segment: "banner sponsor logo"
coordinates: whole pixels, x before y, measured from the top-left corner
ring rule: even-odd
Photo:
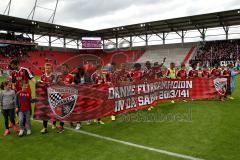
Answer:
[[[78,98],[78,90],[68,87],[50,87],[47,89],[48,95],[48,97],[49,105],[52,111],[57,118],[63,119],[69,116],[70,116],[74,109]]]
[[[214,80],[214,85],[217,92],[221,95],[225,95],[227,90],[227,78],[218,78]]]

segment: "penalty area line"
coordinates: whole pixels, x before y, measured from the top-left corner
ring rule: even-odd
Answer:
[[[81,134],[93,137],[117,143],[122,144],[129,146],[146,150],[163,154],[174,157],[176,157],[188,160],[205,160],[203,159],[186,155],[172,152],[164,150],[151,147],[146,146],[133,143],[116,139],[100,135],[84,131],[80,130],[76,130],[68,127],[63,127],[66,129],[74,132],[81,133]]]

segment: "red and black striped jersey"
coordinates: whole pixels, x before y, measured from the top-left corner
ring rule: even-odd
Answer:
[[[31,80],[33,77],[33,76],[29,70],[29,69],[21,67],[18,71],[14,70],[11,72],[9,77],[8,80],[15,84],[15,87],[16,91],[20,91],[21,89],[21,82],[24,81],[28,83],[30,79]]]

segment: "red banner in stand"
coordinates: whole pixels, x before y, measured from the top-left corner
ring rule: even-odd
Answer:
[[[107,84],[101,85],[82,85],[74,86],[54,85],[50,85],[38,82],[36,86],[36,98],[37,100],[34,114],[34,118],[38,120],[56,120],[76,122],[95,119],[128,112],[150,107],[160,102],[172,100],[202,99],[213,99],[228,95],[230,91],[230,77],[223,77],[221,78],[212,78],[206,79],[202,78],[186,79],[182,80],[176,79],[161,79],[150,81],[143,81],[121,84],[111,85]]]

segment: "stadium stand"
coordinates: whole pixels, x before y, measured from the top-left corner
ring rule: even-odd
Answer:
[[[227,40],[222,41],[216,41],[204,42],[200,43],[199,47],[197,47],[196,53],[193,57],[191,61],[191,63],[198,62],[200,62],[205,65],[215,64],[220,62],[221,61],[233,61],[239,58],[240,57],[239,48],[240,44],[240,40]]]
[[[190,43],[192,44],[187,44],[183,46],[176,44],[167,45],[163,47],[157,47],[148,49],[144,54],[137,62],[140,63],[145,63],[146,61],[150,61],[151,63],[158,62],[162,62],[165,56],[166,57],[167,57],[165,64],[167,67],[171,62],[175,62],[178,66],[179,65],[182,63],[188,63],[188,62],[195,51],[195,45],[197,44],[194,44]]]
[[[135,62],[143,55],[144,51],[139,50],[133,51],[117,51],[105,52],[101,50],[81,50],[77,52],[72,52],[64,51],[66,52],[54,51],[32,51],[24,52],[24,60],[22,60],[23,55],[19,54],[20,59],[14,55],[15,56],[7,56],[4,54],[0,54],[0,67],[3,68],[7,68],[8,64],[12,58],[17,58],[20,60],[21,66],[29,68],[32,72],[38,75],[41,74],[42,67],[43,67],[46,62],[52,63],[54,67],[54,68],[58,68],[61,64],[65,63],[69,65],[71,70],[73,70],[80,65],[83,65],[88,63],[95,64],[93,65],[101,64],[105,66],[113,62],[115,62],[118,66],[122,63],[131,62]]]

